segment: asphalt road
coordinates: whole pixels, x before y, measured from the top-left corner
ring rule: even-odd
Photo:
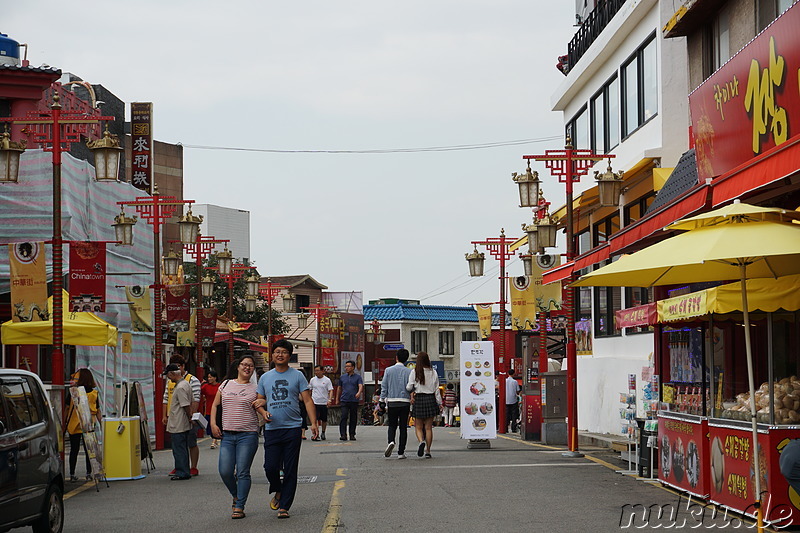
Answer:
[[[584,531],[603,532],[620,531],[621,517],[628,530],[657,527],[652,512],[646,522],[630,521],[631,513],[624,512],[622,506],[640,504],[646,507],[676,505],[679,497],[659,486],[614,472],[622,467],[607,450],[586,448],[587,458],[571,459],[562,457],[560,447],[547,447],[505,436],[491,442],[491,450],[469,450],[455,428],[436,428],[431,460],[417,457],[413,430],[409,431],[408,459],[383,458],[387,429],[379,427],[359,427],[357,442],[339,442],[336,429],[327,432],[334,440],[303,443],[300,464],[301,481],[289,520],[278,520],[268,506],[267,484],[263,472],[263,448],[257,453],[252,471],[254,480],[244,520],[230,519],[230,498],[216,471],[218,451],[209,449],[210,440],[201,440],[200,475],[189,481],[171,481],[166,473],[173,468],[171,451],[155,452],[156,470],[140,480],[111,482],[96,492],[92,483],[69,483],[65,508],[65,532],[161,532],[231,531],[410,532],[446,529],[459,532],[514,531]],[[667,510],[660,523],[662,528],[670,522],[669,507],[653,507]],[[679,528],[687,513],[680,510],[674,517]],[[722,526],[718,518],[716,531],[738,528]],[[78,463],[78,474],[82,473],[82,458]]]

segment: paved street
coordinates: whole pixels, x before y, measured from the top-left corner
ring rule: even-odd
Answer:
[[[615,473],[606,461],[614,461],[612,452],[595,448],[586,450],[593,459],[564,459],[560,449],[527,443],[513,437],[496,439],[489,450],[468,450],[455,429],[436,428],[432,460],[416,458],[416,440],[410,435],[409,459],[383,458],[386,428],[359,427],[358,442],[339,442],[335,428],[327,433],[334,438],[325,442],[304,441],[299,474],[304,477],[289,519],[279,521],[268,508],[266,482],[262,471],[263,451],[258,452],[253,468],[254,482],[244,520],[230,520],[230,499],[216,471],[217,450],[209,450],[209,440],[201,441],[200,475],[188,482],[171,482],[166,474],[173,466],[169,450],[155,453],[157,470],[142,480],[111,482],[109,488],[82,490],[83,484],[68,484],[65,532],[108,531],[252,531],[276,528],[282,531],[337,531],[358,532],[425,531],[446,526],[454,531],[521,530],[546,531],[618,531],[623,504],[665,505],[676,501],[676,496],[662,488]]]

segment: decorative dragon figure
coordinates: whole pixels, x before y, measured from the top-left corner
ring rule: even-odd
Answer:
[[[25,306],[23,302],[14,303],[14,316],[18,317],[20,322],[28,322],[32,321],[34,312],[36,312],[40,321],[49,321],[49,313],[47,309],[43,309],[35,302],[30,304],[27,314],[25,314]]]

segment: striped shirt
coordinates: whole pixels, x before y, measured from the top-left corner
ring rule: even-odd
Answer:
[[[199,404],[201,395],[201,383],[198,378],[187,372],[184,375],[183,379],[189,382],[192,392],[192,398],[194,402]],[[171,399],[175,383],[171,380],[167,379],[167,385],[166,385],[163,397],[163,404],[167,404],[167,412],[171,403]]]
[[[243,384],[239,383],[234,380],[225,380],[219,389],[222,405],[222,422],[224,431],[251,431],[255,432],[259,430],[258,414],[251,404],[257,399],[256,384],[250,382]]]

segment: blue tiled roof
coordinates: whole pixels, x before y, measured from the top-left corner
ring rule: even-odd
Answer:
[[[477,312],[471,307],[424,305],[394,304],[390,305],[364,305],[363,311],[365,321],[376,319],[380,321],[415,321],[458,322],[478,322]]]
[[[492,328],[496,327],[499,328],[500,324],[500,312],[492,312]],[[506,310],[506,327],[510,327],[512,324],[512,316],[510,312]]]

